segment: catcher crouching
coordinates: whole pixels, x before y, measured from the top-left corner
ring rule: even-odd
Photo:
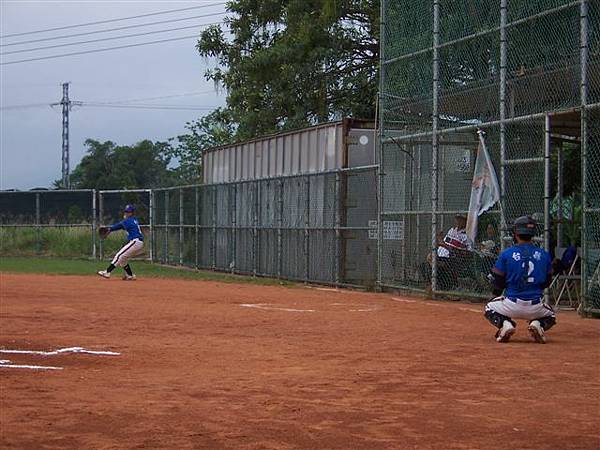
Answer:
[[[528,331],[537,343],[546,343],[545,332],[555,325],[556,317],[552,308],[544,303],[544,289],[550,285],[552,272],[551,259],[549,254],[545,250],[534,245],[531,241],[536,234],[536,223],[530,216],[522,216],[515,220],[513,231],[515,245],[504,250],[500,255],[492,272],[493,278],[493,295],[505,294],[488,303],[485,309],[485,316],[497,329],[496,338],[497,342],[507,342],[517,329],[515,319],[523,319],[529,321]]]
[[[106,238],[111,232],[123,229],[127,232],[128,242],[116,253],[111,263],[106,270],[102,270],[97,272],[103,278],[110,278],[112,271],[118,266],[123,268],[125,272],[123,276],[123,280],[130,281],[135,280],[136,276],[133,273],[129,263],[129,259],[143,252],[144,240],[137,218],[134,217],[135,209],[134,205],[126,205],[123,212],[123,220],[108,227],[100,227],[99,232],[102,239]]]

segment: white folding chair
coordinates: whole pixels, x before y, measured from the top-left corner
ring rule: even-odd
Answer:
[[[580,258],[578,253],[566,274],[557,274],[554,278],[549,288],[553,295],[554,299],[554,307],[558,307],[565,294],[568,299],[568,308],[577,308],[579,304],[580,298],[581,274],[576,273],[577,264]]]

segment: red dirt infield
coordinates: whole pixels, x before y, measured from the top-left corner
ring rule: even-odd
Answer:
[[[0,349],[49,350],[72,347],[119,352],[120,356],[65,354],[49,356],[0,353],[0,358],[15,364],[58,366],[64,370],[0,369],[0,448],[57,449],[160,448],[175,449],[600,449],[598,419],[600,412],[600,321],[581,319],[573,312],[561,312],[546,345],[534,344],[521,322],[510,344],[495,344],[492,327],[482,318],[482,304],[436,302],[392,295],[317,289],[161,279],[141,279],[133,283],[92,277],[1,274]]]

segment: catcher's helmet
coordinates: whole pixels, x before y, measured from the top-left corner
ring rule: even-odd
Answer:
[[[124,212],[129,213],[133,213],[135,210],[135,206],[131,204],[125,205]]]
[[[532,217],[528,216],[521,216],[514,221],[513,228],[513,232],[515,235],[532,237],[537,234],[536,229],[536,221]]]

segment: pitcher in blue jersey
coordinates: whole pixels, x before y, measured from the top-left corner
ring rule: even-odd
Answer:
[[[110,278],[112,271],[118,266],[123,267],[125,273],[122,280],[131,281],[136,279],[128,262],[130,258],[139,254],[143,251],[144,239],[138,220],[134,217],[135,211],[134,205],[127,205],[124,210],[123,220],[109,227],[110,232],[121,230],[126,230],[128,242],[117,252],[108,268],[96,273],[105,278]]]
[[[533,244],[532,240],[536,233],[536,222],[530,217],[524,216],[516,219],[513,229],[515,244],[501,253],[492,271],[493,279],[493,295],[501,295],[504,291],[504,296],[498,297],[486,305],[484,316],[498,329],[496,336],[497,342],[507,342],[516,330],[516,323],[513,319],[523,319],[529,321],[528,331],[537,343],[546,343],[545,332],[553,326],[556,322],[554,310],[543,302],[544,289],[550,285],[552,274],[551,256],[545,250]]]

